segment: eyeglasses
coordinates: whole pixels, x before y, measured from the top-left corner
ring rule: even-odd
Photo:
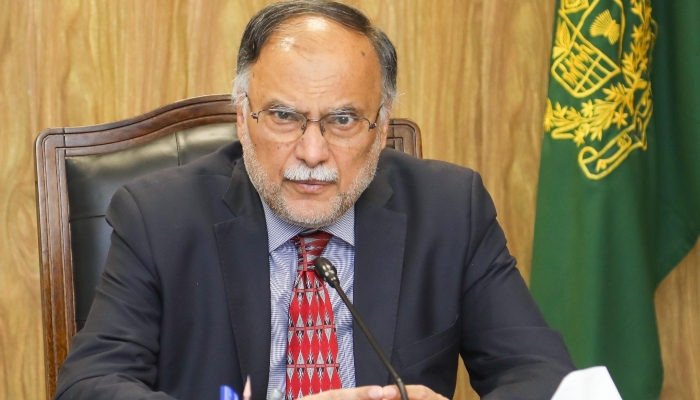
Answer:
[[[317,119],[309,119],[303,114],[288,108],[276,107],[255,112],[251,112],[250,116],[265,127],[265,133],[271,140],[281,143],[289,143],[298,140],[304,133],[310,122],[318,122],[321,133],[329,144],[348,147],[358,145],[362,140],[362,133],[367,132],[377,127],[379,114],[383,105],[380,105],[374,122],[349,112],[334,112]]]

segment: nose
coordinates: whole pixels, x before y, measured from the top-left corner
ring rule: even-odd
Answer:
[[[328,160],[330,153],[328,144],[323,135],[325,129],[319,120],[308,120],[303,128],[303,134],[296,144],[295,151],[296,158],[302,161],[308,166],[312,168]]]

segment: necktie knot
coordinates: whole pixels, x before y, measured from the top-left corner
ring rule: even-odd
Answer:
[[[308,234],[294,236],[291,240],[296,246],[298,261],[298,270],[303,271],[314,270],[314,262],[322,253],[332,236],[331,234],[321,231],[316,231]]]

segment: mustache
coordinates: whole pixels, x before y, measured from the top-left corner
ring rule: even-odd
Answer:
[[[293,181],[311,181],[336,182],[339,178],[337,169],[321,165],[312,168],[302,163],[300,163],[288,168],[284,172],[284,178]]]

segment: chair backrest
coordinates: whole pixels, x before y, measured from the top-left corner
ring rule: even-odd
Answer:
[[[106,209],[112,196],[117,189],[131,179],[164,168],[186,164],[236,139],[236,114],[229,95],[212,95],[184,100],[161,108],[141,116],[109,124],[74,128],[54,128],[42,132],[36,140],[36,162],[38,217],[40,240],[41,277],[47,398],[53,397],[58,372],[67,354],[73,336],[85,323],[102,270],[109,246],[111,230],[104,217]],[[421,158],[420,132],[417,125],[407,119],[392,119],[386,145]]]

